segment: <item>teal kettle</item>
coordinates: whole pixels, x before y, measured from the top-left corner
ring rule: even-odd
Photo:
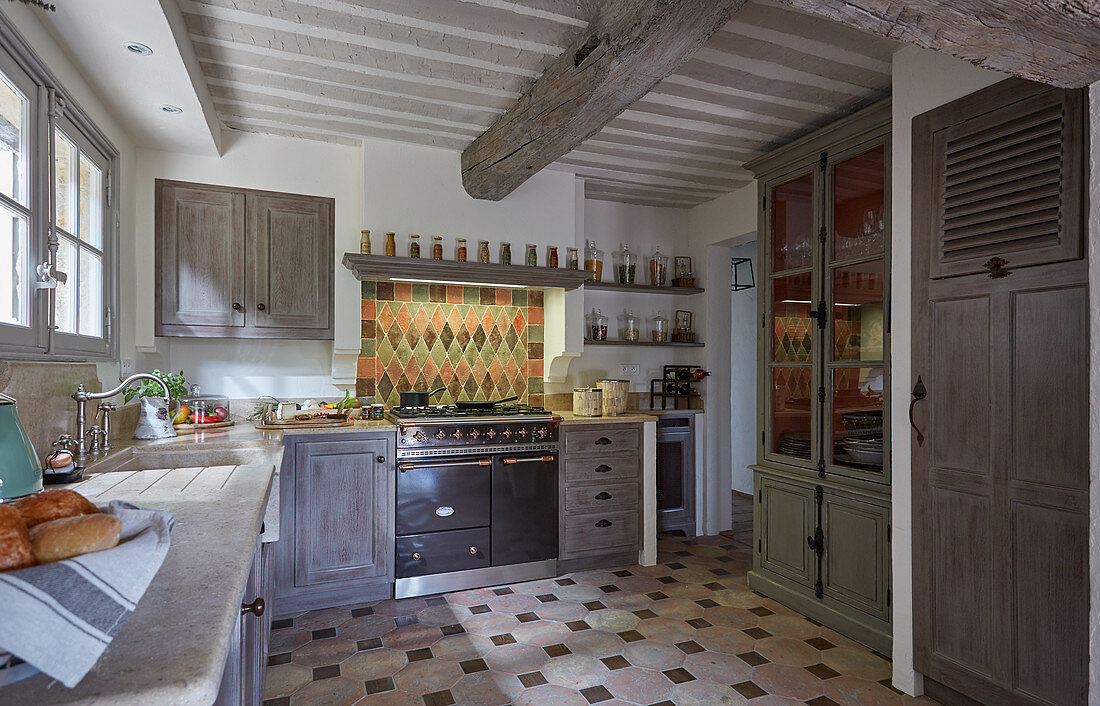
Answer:
[[[30,439],[20,420],[15,399],[0,392],[0,500],[10,500],[43,490],[43,472]]]

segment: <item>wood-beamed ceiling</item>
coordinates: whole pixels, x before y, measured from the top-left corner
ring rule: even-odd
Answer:
[[[497,121],[554,59],[584,34],[599,2],[592,0],[178,0],[220,118],[231,129],[357,144],[364,136],[462,150]],[[580,146],[557,161],[556,166],[583,176],[588,198],[686,208],[743,186],[751,180],[742,163],[859,107],[889,94],[891,57],[897,43],[779,6],[750,1],[686,63]]]

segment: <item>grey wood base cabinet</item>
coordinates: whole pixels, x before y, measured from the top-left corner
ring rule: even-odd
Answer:
[[[271,599],[273,594],[271,553],[273,544],[261,544],[258,537],[254,549],[252,566],[242,597],[242,613],[235,627],[218,696],[214,706],[250,706],[260,703],[263,697],[263,684],[266,665],[271,623]]]
[[[748,164],[759,180],[761,281],[758,391],[759,431],[757,463],[754,467],[756,545],[749,586],[846,635],[886,654],[891,650],[889,382],[889,101],[883,101]]]
[[[275,545],[275,593],[279,615],[354,603],[385,599],[393,597],[395,524],[394,511],[394,436],[392,431],[291,436],[285,439],[284,459],[279,479],[280,499],[280,539]]]

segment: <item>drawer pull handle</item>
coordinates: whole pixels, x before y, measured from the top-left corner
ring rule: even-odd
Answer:
[[[419,552],[414,552],[412,555],[412,559],[415,561],[421,561],[422,557],[421,553]]]
[[[599,492],[595,497],[595,499],[600,500],[607,500],[612,498],[612,495],[606,492]]]
[[[469,549],[470,554],[472,555],[476,555],[480,552],[476,546],[471,546]]]
[[[595,523],[595,527],[602,528],[610,527],[613,523],[610,521],[605,519],[601,519],[601,520]]]
[[[612,471],[611,467],[604,464],[602,464],[593,469],[597,473],[606,473]]]
[[[613,442],[611,440],[605,437],[599,437],[594,443],[601,446],[609,445]]]
[[[257,597],[252,603],[241,603],[241,616],[251,613],[258,617],[263,615],[265,611],[265,600],[261,597]]]

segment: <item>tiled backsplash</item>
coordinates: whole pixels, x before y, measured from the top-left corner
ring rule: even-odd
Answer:
[[[447,390],[431,400],[435,404],[448,404],[458,400],[495,399],[518,395],[521,402],[540,406],[543,400],[543,294],[541,290],[383,282],[362,282],[362,345],[358,365],[356,390],[359,397],[371,397],[392,407],[399,403],[399,391],[425,391],[445,386]]]

